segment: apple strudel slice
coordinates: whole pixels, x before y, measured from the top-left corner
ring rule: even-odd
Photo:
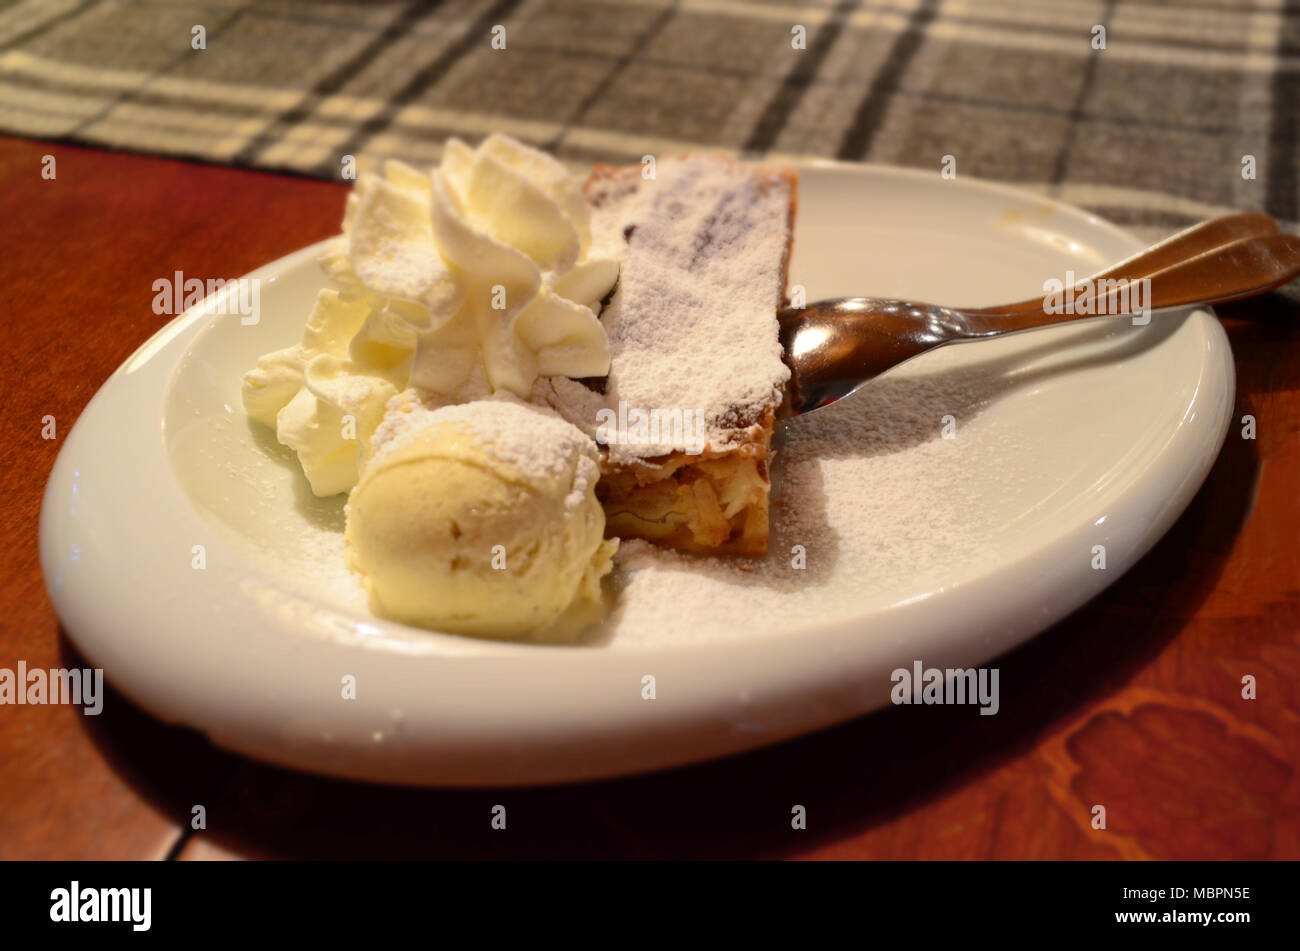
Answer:
[[[620,260],[620,278],[600,317],[610,340],[611,364],[607,378],[579,381],[553,377],[539,382],[539,396],[602,445],[602,475],[596,491],[606,511],[608,535],[643,539],[674,549],[711,554],[764,555],[768,544],[771,444],[775,420],[789,373],[783,359],[775,314],[785,295],[796,205],[796,176],[791,169],[754,167],[722,156],[688,155],[632,167],[596,166],[585,186],[593,248]]]

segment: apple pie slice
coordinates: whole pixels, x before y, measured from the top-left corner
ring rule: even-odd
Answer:
[[[721,156],[689,155],[632,167],[596,166],[586,185],[593,248],[620,261],[620,278],[600,317],[609,337],[611,359],[609,376],[595,380],[545,379],[540,395],[570,421],[592,434],[602,446],[602,475],[596,490],[606,511],[608,535],[641,538],[675,549],[712,554],[764,555],[768,543],[771,442],[775,418],[789,373],[783,361],[775,314],[785,295],[796,203],[796,175],[791,169],[753,167]]]

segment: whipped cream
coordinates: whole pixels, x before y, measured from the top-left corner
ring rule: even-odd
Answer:
[[[603,377],[610,369],[609,343],[597,314],[618,276],[617,259],[592,255],[589,213],[579,180],[554,158],[501,135],[491,135],[475,149],[454,138],[447,141],[441,166],[427,175],[398,161],[386,161],[382,175],[365,174],[347,200],[342,234],[327,246],[319,262],[335,288],[321,292],[298,345],[265,355],[243,379],[243,396],[248,415],[276,428],[278,440],[295,450],[316,495],[331,495],[353,487],[366,460],[367,444],[390,398],[410,385],[443,403],[461,403],[505,392],[526,398],[538,377]]]
[[[358,477],[358,448],[381,422],[387,401],[398,393],[409,371],[409,359],[385,367],[381,361],[353,360],[349,344],[359,339],[371,311],[366,300],[346,300],[337,290],[321,289],[298,345],[265,355],[243,378],[242,397],[249,416],[276,429],[278,441],[294,449],[315,494],[325,496],[348,490]]]

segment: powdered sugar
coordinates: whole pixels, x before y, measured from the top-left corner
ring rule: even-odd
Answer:
[[[599,473],[595,461],[595,445],[591,439],[547,408],[524,402],[508,394],[462,404],[440,405],[418,390],[409,389],[390,400],[384,420],[376,430],[369,445],[370,461],[374,460],[402,445],[431,425],[453,425],[464,431],[481,446],[482,450],[498,461],[514,468],[529,479],[548,480],[559,479],[572,472],[575,477],[573,506],[581,502],[581,494]],[[586,459],[586,466],[574,461]]]
[[[781,177],[704,155],[659,161],[654,178],[643,178],[639,170],[591,180],[586,189],[592,213],[593,248],[601,255],[619,258],[621,265],[618,287],[600,316],[610,340],[611,366],[603,397],[568,380],[552,380],[548,398],[568,420],[591,432],[597,410],[620,403],[646,412],[675,410],[703,413],[708,443],[716,450],[726,449],[778,399],[788,374],[777,337],[775,311],[781,299],[791,200],[789,185]],[[610,458],[649,457],[685,447],[670,444],[612,445]]]
[[[573,488],[565,499],[565,510],[571,512],[577,510],[582,504],[590,487],[598,481],[600,474],[599,464],[590,455],[583,455],[579,457],[574,476]]]
[[[990,378],[980,372],[924,372],[945,362],[931,357],[879,380],[855,396],[781,427],[773,473],[773,521],[769,554],[763,559],[710,558],[671,552],[639,540],[623,542],[612,578],[618,596],[610,623],[614,645],[740,640],[848,619],[885,607],[911,592],[918,596],[969,577],[995,561],[997,539],[1006,527],[998,510],[968,477],[974,471],[1002,471],[1012,492],[1021,460],[1033,456],[1015,443],[1017,432],[1002,432],[982,418],[979,410],[990,394]],[[962,439],[942,439],[940,419],[949,412],[963,419]]]

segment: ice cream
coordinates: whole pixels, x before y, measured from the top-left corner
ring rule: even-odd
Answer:
[[[593,490],[600,474],[593,441],[551,411],[507,396],[431,409],[417,391],[403,393],[373,437],[371,457],[348,502],[346,530],[350,567],[361,574],[374,611],[382,616],[438,630],[489,637],[519,637],[535,634],[555,624],[568,611],[599,600],[601,577],[610,571],[617,540],[603,540],[605,516]]]
[[[527,397],[538,376],[589,377],[609,372],[609,345],[596,313],[619,274],[616,260],[591,256],[587,208],[579,180],[554,158],[498,134],[472,148],[456,139],[447,140],[441,167],[428,174],[396,161],[386,162],[383,175],[365,174],[348,199],[342,232],[321,255],[321,264],[334,287],[320,293],[300,344],[265,355],[243,379],[243,400],[250,416],[276,428],[278,441],[294,449],[317,496],[346,491],[356,483],[387,400],[409,385],[447,402],[466,402],[505,392]]]

